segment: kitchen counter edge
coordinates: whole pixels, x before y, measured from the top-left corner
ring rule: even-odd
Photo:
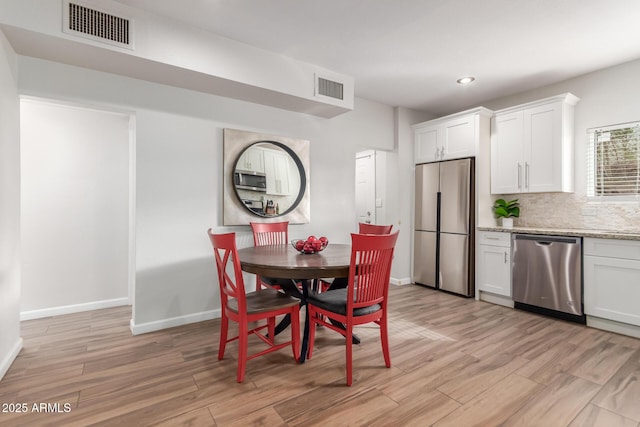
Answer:
[[[622,233],[609,230],[597,230],[575,229],[548,228],[526,227],[519,227],[507,228],[496,226],[487,227],[485,226],[480,226],[476,228],[479,231],[490,231],[505,232],[519,234],[555,235],[596,238],[627,240],[640,240],[640,233]]]

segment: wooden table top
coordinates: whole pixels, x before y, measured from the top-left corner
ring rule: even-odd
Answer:
[[[302,254],[295,250],[290,244],[284,245],[271,245],[245,248],[237,250],[242,269],[247,272],[269,277],[274,277],[292,279],[313,279],[327,277],[348,277],[350,264],[351,246],[346,244],[330,244],[321,252],[314,254]]]

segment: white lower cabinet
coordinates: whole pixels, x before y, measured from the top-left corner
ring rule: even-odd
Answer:
[[[585,238],[583,247],[584,253],[584,308],[587,315],[638,326],[640,326],[640,241],[632,241],[608,239]]]
[[[477,233],[478,243],[478,250],[476,256],[477,273],[476,280],[476,285],[480,291],[487,292],[507,297],[511,297],[511,259],[510,246],[511,242],[510,233],[500,232],[495,232],[481,231]]]

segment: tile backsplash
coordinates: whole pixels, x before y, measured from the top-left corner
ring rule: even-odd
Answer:
[[[640,233],[640,202],[600,203],[588,203],[586,196],[572,193],[533,193],[526,194],[502,195],[506,200],[519,199],[521,208],[520,218],[514,218],[514,225],[522,227],[588,229],[635,233]],[[583,208],[592,211],[596,215],[584,215]]]

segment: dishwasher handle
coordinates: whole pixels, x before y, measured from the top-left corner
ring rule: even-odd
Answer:
[[[555,242],[559,243],[574,244],[580,244],[580,237],[571,238],[573,237],[559,236],[536,235],[520,234],[514,234],[514,240],[528,240],[535,241],[535,243],[542,245],[550,245]]]

